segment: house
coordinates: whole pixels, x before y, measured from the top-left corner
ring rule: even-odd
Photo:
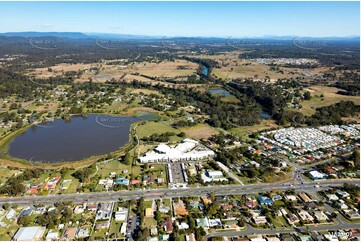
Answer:
[[[314,214],[315,218],[319,221],[327,221],[328,217],[326,215],[323,211],[315,211]]]
[[[129,179],[124,178],[123,176],[119,176],[117,180],[115,181],[115,185],[124,185],[128,186],[129,184]]]
[[[338,190],[336,193],[339,197],[341,197],[345,199],[349,199],[350,198],[350,194],[345,191]]]
[[[103,185],[107,188],[112,187],[114,182],[113,179],[112,179],[106,178],[108,179],[100,179],[98,183],[99,185]]]
[[[328,176],[326,174],[322,173],[318,172],[320,171],[312,170],[314,171],[310,171],[309,174],[312,180],[324,180],[328,178]]]
[[[159,212],[163,213],[167,213],[171,210],[170,209],[169,207],[161,206],[160,206],[158,210]]]
[[[88,203],[86,206],[87,210],[93,212],[95,212],[97,209],[97,204],[95,203]]]
[[[124,222],[121,227],[120,232],[120,234],[125,235],[126,235],[127,227],[127,223]]]
[[[222,223],[220,219],[208,219],[209,227],[222,226]]]
[[[275,201],[283,199],[282,198],[282,196],[278,194],[276,194],[272,196],[272,200]]]
[[[288,213],[290,214],[287,214],[286,218],[288,223],[291,225],[296,224],[294,223],[299,223],[300,221],[296,215],[292,213]]]
[[[353,208],[351,209],[347,209],[342,211],[344,215],[351,219],[360,219],[360,215],[357,210],[358,209]]]
[[[108,203],[104,202],[105,203],[99,203],[97,212],[96,213],[95,220],[99,220],[110,219],[111,217],[112,212],[113,208],[113,204],[112,202]]]
[[[164,241],[168,241],[170,236],[168,235],[170,234],[162,234],[159,236],[160,240]]]
[[[205,205],[207,205],[213,202],[212,201],[212,200],[206,197],[202,197],[202,200]]]
[[[6,218],[9,220],[14,220],[16,217],[16,211],[15,210],[11,208],[7,214],[6,213]]]
[[[308,202],[312,202],[312,199],[305,193],[301,192],[298,196],[300,197],[302,201],[308,203]]]
[[[148,217],[153,217],[154,215],[154,209],[152,208],[146,208],[145,211],[145,216]]]
[[[141,183],[141,181],[139,180],[132,180],[131,183],[131,185],[136,185]]]
[[[84,238],[89,237],[89,230],[87,227],[86,229],[80,228],[78,231],[76,236],[78,237],[76,238]]]
[[[209,226],[208,219],[206,218],[200,218],[196,219],[197,228],[198,227],[209,228]]]
[[[174,203],[173,205],[175,213],[178,217],[182,217],[188,215],[189,213],[185,206],[185,205],[182,200],[181,201],[180,199],[178,203]]]
[[[224,177],[223,178],[223,173],[220,171],[214,171],[207,169],[206,171],[201,173],[201,178],[202,178],[204,182],[221,181],[228,181],[228,179]]]
[[[71,179],[67,179],[69,180],[64,180],[62,181],[60,189],[63,190],[67,190],[70,185],[72,181]]]
[[[114,215],[115,219],[115,221],[125,221],[127,217],[128,213],[128,210],[124,208],[118,208],[118,212],[117,210]]]
[[[291,202],[297,201],[297,197],[293,195],[286,195],[285,198],[286,200],[293,201]]]
[[[51,229],[50,229],[47,234],[46,237],[46,241],[54,241],[59,240],[59,233],[58,231],[54,231]]]
[[[95,229],[96,227],[96,230],[108,229],[110,225],[110,222],[108,221],[104,221],[106,222],[97,223]]]
[[[75,238],[77,231],[77,227],[68,227],[67,229],[66,227],[63,237],[64,240],[73,240]]]
[[[153,175],[149,176],[148,175],[144,175],[143,178],[143,184],[146,185],[146,184],[154,182],[154,176]]]
[[[176,223],[179,230],[185,229],[183,230],[185,230],[189,228],[189,226],[186,222],[178,223],[179,222]]]
[[[156,227],[154,227],[150,229],[150,232],[151,236],[155,236],[158,235],[158,231]]]
[[[268,197],[264,196],[259,196],[258,198],[258,202],[262,205],[271,205],[273,204],[273,200]]]
[[[163,226],[166,233],[172,233],[173,231],[173,223],[172,218],[167,218],[163,221],[162,226]]]
[[[84,212],[85,208],[85,206],[83,205],[79,205],[75,207],[74,210],[74,214],[82,214]]]
[[[42,240],[42,238],[44,234],[46,227],[34,226],[32,227],[25,227],[19,228],[19,229],[16,233],[13,238],[14,241],[37,241]]]
[[[255,208],[257,206],[257,202],[255,198],[253,197],[248,197],[246,202],[246,206],[249,208]]]
[[[301,210],[297,212],[297,213],[303,222],[304,221],[311,221],[311,223],[314,219],[308,212],[304,210]]]
[[[259,224],[263,224],[267,223],[267,221],[266,216],[256,216],[258,217],[254,217],[251,219],[255,222],[254,223],[258,225]]]
[[[216,171],[206,170],[206,174],[208,177],[213,179],[214,178],[221,178],[223,177],[223,173],[220,171]]]
[[[331,201],[336,201],[340,199],[334,194],[328,194],[326,195],[330,202]]]
[[[25,209],[20,213],[20,215],[18,217],[18,222],[23,216],[27,215],[31,215],[33,210],[29,207]]]
[[[38,194],[38,186],[34,187],[33,186],[31,187],[30,188],[28,192],[30,195],[34,195]]]
[[[230,228],[237,229],[239,227],[238,224],[238,220],[236,219],[232,219],[226,218],[228,219],[223,219],[222,222],[223,223],[225,228]]]
[[[192,234],[186,235],[186,241],[196,241],[194,233],[190,233]]]
[[[58,182],[60,181],[61,177],[59,176],[56,177],[48,181],[44,188],[46,190],[52,190],[50,191],[54,190]]]

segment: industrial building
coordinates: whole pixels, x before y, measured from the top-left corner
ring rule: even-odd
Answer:
[[[145,156],[139,158],[139,162],[143,163],[167,162],[182,161],[200,160],[212,157],[216,154],[213,151],[199,144],[199,142],[191,139],[185,139],[179,144],[175,146],[169,146],[165,144],[161,144],[157,146],[154,150],[146,153]]]

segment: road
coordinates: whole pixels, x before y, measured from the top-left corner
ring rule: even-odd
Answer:
[[[212,191],[215,195],[249,194],[253,194],[275,190],[285,191],[291,189],[302,191],[315,191],[315,184],[319,184],[320,189],[327,189],[333,186],[341,186],[345,183],[358,185],[360,181],[357,179],[348,179],[346,180],[330,180],[314,182],[306,182],[303,184],[295,184],[291,187],[287,184],[283,183],[273,184],[275,183],[263,184],[239,185],[227,185],[200,187],[182,188],[174,189],[170,188],[164,189],[157,189],[145,191],[144,190],[122,191],[96,192],[91,193],[69,194],[29,196],[17,197],[0,197],[0,204],[8,203],[13,204],[52,204],[56,202],[94,202],[117,201],[121,199],[125,200],[138,199],[141,197],[148,199],[152,199],[166,197],[173,198],[173,197],[206,196]]]

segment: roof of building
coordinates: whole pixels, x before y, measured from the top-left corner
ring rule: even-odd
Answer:
[[[40,240],[43,235],[45,231],[45,227],[35,226],[31,227],[23,227],[18,230],[13,239],[16,241],[27,241]]]

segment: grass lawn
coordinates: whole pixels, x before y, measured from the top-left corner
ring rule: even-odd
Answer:
[[[164,123],[165,122],[158,122],[150,121],[152,122],[148,122],[144,125],[142,125],[138,126],[137,131],[139,138],[147,137],[153,134],[159,134],[167,132],[173,132],[177,134],[180,132],[178,130],[173,128],[169,125]]]
[[[131,169],[132,169],[131,172],[133,176],[134,179],[139,178],[140,178],[141,171],[141,167],[138,165],[133,165]]]
[[[80,184],[79,180],[72,176],[71,174],[73,173],[72,171],[68,171],[64,176],[60,182],[60,184],[61,184],[63,180],[71,180],[71,182],[69,186],[68,185],[68,189],[61,191],[64,193],[76,193],[77,188],[81,185]]]
[[[107,231],[107,229],[100,229],[102,230],[95,231],[93,234],[93,235],[96,240],[100,239],[105,240],[106,236],[105,234]]]
[[[320,86],[316,85],[318,86],[311,86],[305,89],[306,90],[310,92],[312,97],[311,100],[304,101],[301,103],[302,107],[301,111],[304,115],[309,116],[315,113],[316,108],[322,107],[324,106],[328,106],[341,101],[352,101],[356,104],[360,105],[360,96],[349,96],[337,94],[337,91],[342,90],[334,87]],[[322,93],[324,96],[322,99],[320,96]]]
[[[151,217],[148,217],[144,218],[144,225],[149,228],[154,227],[158,226],[157,225],[157,223],[155,219]]]
[[[180,128],[180,131],[185,132],[188,137],[195,139],[199,139],[208,138],[213,135],[219,134],[219,131],[218,131],[212,127],[207,124],[196,124],[198,125],[188,127]]]
[[[279,216],[274,219],[272,219],[272,224],[277,228],[283,228],[281,227],[286,226],[288,228],[290,227],[287,222],[282,216]]]
[[[171,200],[167,198],[163,199],[162,200],[162,201],[164,205],[165,206],[171,208]]]
[[[144,203],[144,208],[151,208],[152,206],[153,200],[145,200]]]
[[[121,237],[120,231],[121,227],[124,222],[120,221],[117,221],[113,220],[110,226],[109,235],[114,234],[112,233],[116,234],[116,237]]]

